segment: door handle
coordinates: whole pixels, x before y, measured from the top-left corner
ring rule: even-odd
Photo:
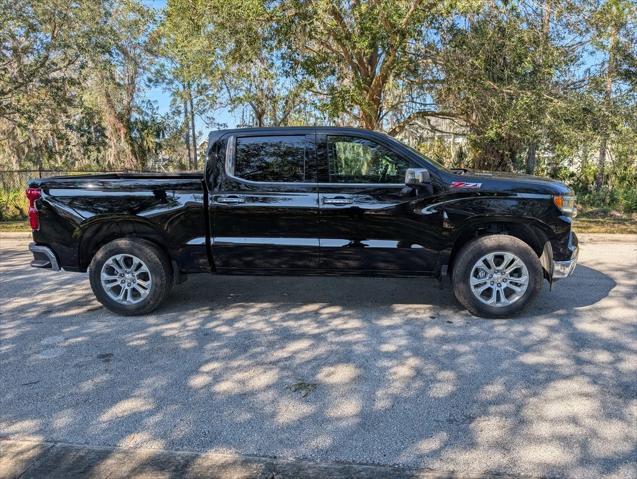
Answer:
[[[352,204],[352,201],[353,202],[351,198],[339,197],[333,197],[331,198],[323,197],[323,200],[322,200],[324,204],[337,205],[345,205]]]
[[[234,204],[243,203],[245,202],[245,198],[240,196],[232,195],[228,196],[216,196],[215,201],[219,203],[230,204]]]

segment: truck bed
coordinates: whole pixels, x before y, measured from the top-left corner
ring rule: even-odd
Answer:
[[[55,187],[59,185],[63,185],[67,187],[83,187],[89,184],[102,185],[106,186],[116,184],[117,187],[127,184],[140,184],[145,185],[160,184],[168,182],[177,181],[181,184],[186,184],[189,182],[196,182],[201,188],[201,182],[203,174],[200,172],[154,173],[108,173],[55,176],[36,179],[31,179],[28,183],[29,187]]]
[[[162,245],[173,261],[185,272],[203,271],[209,268],[206,246],[207,222],[201,171],[184,173],[116,173],[61,176],[29,180],[29,187],[41,189],[41,199],[37,202],[41,228],[33,233],[36,244],[51,246],[58,255],[61,268],[74,271],[85,271],[96,248],[113,238],[128,235],[155,238],[158,244]]]

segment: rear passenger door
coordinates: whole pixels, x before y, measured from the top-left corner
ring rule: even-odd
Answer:
[[[217,271],[241,271],[257,273],[283,271],[287,272],[302,271],[318,268],[318,194],[316,173],[315,137],[313,129],[299,129],[292,132],[286,130],[237,133],[227,138],[225,156],[220,178],[210,196],[213,260]]]

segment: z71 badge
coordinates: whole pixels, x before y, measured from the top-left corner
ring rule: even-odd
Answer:
[[[482,183],[472,182],[466,182],[456,181],[451,183],[451,188],[468,189],[477,189],[481,188]]]

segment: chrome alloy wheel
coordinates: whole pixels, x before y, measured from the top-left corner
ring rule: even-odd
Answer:
[[[135,304],[145,299],[151,291],[152,283],[150,272],[147,266],[142,260],[135,256],[130,254],[117,254],[108,259],[104,264],[101,270],[100,278],[102,287],[109,297],[120,304]]]
[[[494,252],[483,256],[474,264],[469,278],[470,288],[475,297],[484,304],[497,307],[506,307],[520,299],[527,290],[529,283],[529,274],[526,266],[520,258],[510,252]]]

